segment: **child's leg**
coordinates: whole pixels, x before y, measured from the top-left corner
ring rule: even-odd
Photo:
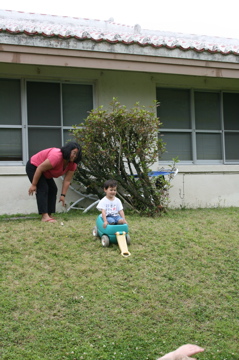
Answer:
[[[118,224],[124,224],[125,223],[123,219],[124,218],[120,218],[117,223]]]
[[[125,220],[119,215],[115,218],[117,224],[125,224]]]
[[[106,218],[109,225],[113,225],[117,224],[115,217],[111,216],[107,216]]]

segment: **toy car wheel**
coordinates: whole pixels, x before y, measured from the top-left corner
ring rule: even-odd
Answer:
[[[92,232],[94,237],[97,237],[98,235],[98,231],[96,226],[94,227]]]
[[[103,235],[101,238],[101,242],[103,247],[108,247],[110,243],[110,240],[108,236],[107,235]]]
[[[131,243],[131,239],[129,234],[126,234],[126,241],[127,245],[130,245]]]

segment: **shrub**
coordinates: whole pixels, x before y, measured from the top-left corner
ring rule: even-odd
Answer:
[[[112,178],[118,181],[118,187],[117,192],[122,201],[141,214],[153,216],[166,209],[168,202],[168,189],[169,185],[164,178],[149,177],[150,168],[158,159],[165,150],[165,147],[161,136],[157,136],[161,124],[159,118],[155,116],[156,109],[159,104],[156,102],[148,110],[144,107],[140,107],[139,103],[129,110],[118,102],[116,98],[113,98],[108,111],[101,106],[91,111],[86,119],[84,124],[77,126],[71,131],[76,140],[81,144],[83,159],[75,175],[75,179],[86,187],[88,193],[93,193],[101,197],[103,192],[102,186],[105,180]]]

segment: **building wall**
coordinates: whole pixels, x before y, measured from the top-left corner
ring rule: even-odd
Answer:
[[[133,72],[125,71],[69,68],[1,63],[0,77],[21,77],[29,79],[79,81],[93,82],[95,86],[95,106],[103,105],[107,108],[113,97],[117,97],[121,104],[131,107],[137,102],[146,106],[152,105],[156,97],[156,86],[195,87],[199,89],[210,89],[239,90],[239,79],[233,79],[216,77],[190,76],[156,73]],[[172,181],[173,186],[170,191],[170,207],[187,207],[194,208],[198,207],[239,206],[239,165],[185,165],[178,163],[179,173]],[[29,181],[25,173],[25,165],[7,166],[3,164],[0,168],[0,214],[15,214],[19,213],[26,214],[37,212],[35,198],[28,196]],[[69,190],[66,200],[68,205],[77,199],[77,194]],[[153,170],[157,170],[162,167],[167,167],[166,163],[159,163],[154,166]],[[56,211],[65,211],[58,203]],[[57,179],[57,183],[60,193],[61,179]]]
[[[25,173],[25,167],[21,166],[22,167],[13,167],[10,172],[8,168],[0,169],[0,184],[1,194],[0,211],[0,215],[9,214],[26,214],[37,213],[37,207],[35,195],[31,196],[28,195],[28,190],[30,186],[29,180]],[[56,212],[65,212],[70,205],[74,202],[79,199],[79,195],[75,192],[71,190],[69,190],[66,197],[66,207],[62,207],[61,203],[59,203],[59,195],[56,204]],[[55,179],[58,189],[58,196],[61,192],[62,181],[59,177],[59,179]],[[90,203],[86,201],[85,204],[87,207]],[[77,183],[75,187],[77,190]]]
[[[188,166],[178,165],[179,171],[176,177],[171,181],[172,187],[170,190],[170,201],[169,206],[172,208],[195,208],[218,207],[230,207],[232,206],[239,207],[239,166],[235,165],[217,165],[213,166],[203,165],[195,166]]]
[[[230,207],[232,206],[239,207],[239,171],[238,166],[233,165],[225,166],[200,166],[200,169],[194,169],[196,166],[185,166],[178,164],[179,173],[171,182],[169,208],[194,208],[217,207]],[[28,214],[37,212],[35,196],[29,196],[28,191],[30,183],[25,173],[25,166],[17,167],[0,169],[0,186],[1,192],[0,215],[7,214]],[[57,201],[57,212],[64,212],[75,201],[81,197],[72,190],[69,190],[66,197],[67,208],[63,208]],[[58,187],[58,195],[61,191],[62,179],[56,179],[56,183]],[[87,200],[83,203],[86,207],[91,203]],[[78,190],[78,185],[73,183],[72,186]],[[161,165],[156,165],[154,170],[157,170]]]

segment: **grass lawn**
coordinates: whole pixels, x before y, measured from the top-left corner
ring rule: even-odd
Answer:
[[[126,212],[132,244],[129,249],[132,255],[127,258],[121,257],[118,245],[112,245],[108,248],[103,248],[99,240],[93,239],[92,232],[98,213],[93,212],[86,214],[76,210],[69,213],[57,215],[58,222],[54,224],[40,222],[38,218],[28,219],[8,219],[4,216],[0,217],[0,237],[2,244],[1,334],[2,360],[101,360],[154,360],[161,355],[185,343],[196,343],[207,350],[197,357],[202,360],[239,360],[239,208],[218,209],[170,210],[168,214],[156,219],[142,217]]]

